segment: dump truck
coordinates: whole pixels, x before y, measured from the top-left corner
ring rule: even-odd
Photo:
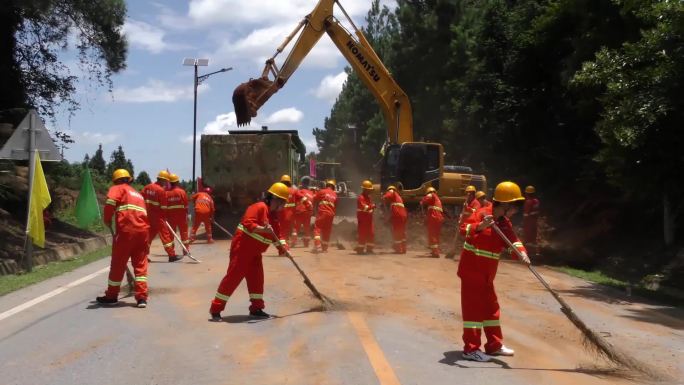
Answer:
[[[282,174],[289,174],[295,182],[299,178],[298,171],[305,158],[306,149],[296,130],[239,130],[229,131],[228,135],[201,135],[201,172],[203,185],[212,187],[216,210],[215,219],[222,225],[232,229],[238,222],[246,207],[262,198],[262,194],[273,183],[280,180]]]

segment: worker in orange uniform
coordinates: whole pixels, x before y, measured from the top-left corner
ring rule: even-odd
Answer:
[[[118,169],[113,172],[112,180],[114,184],[108,191],[104,211],[103,223],[114,233],[112,248],[112,254],[108,279],[108,286],[104,296],[97,297],[96,301],[101,304],[111,305],[118,303],[118,296],[129,258],[134,269],[135,281],[135,297],[138,308],[146,308],[148,295],[147,280],[147,274],[149,246],[148,241],[149,225],[144,197],[128,184],[133,180],[126,169]],[[114,229],[112,229],[112,220],[114,216]]]
[[[287,243],[292,232],[294,225],[296,204],[295,201],[297,188],[292,185],[291,177],[286,174],[281,176],[280,183],[287,185],[289,192],[289,197],[283,209],[279,211],[280,238],[280,239],[285,241],[286,244],[285,248],[288,249],[289,247]]]
[[[375,206],[370,195],[373,190],[372,182],[368,180],[364,180],[361,186],[362,192],[357,198],[357,223],[358,243],[355,250],[358,254],[372,254],[374,247],[374,233],[373,214]]]
[[[480,207],[480,202],[475,198],[476,190],[475,186],[470,185],[465,188],[466,196],[464,201],[463,206],[459,219],[459,225],[477,211]]]
[[[337,195],[335,191],[336,182],[333,178],[325,181],[325,187],[316,193],[314,197],[314,206],[318,208],[314,228],[314,253],[320,252],[327,252],[334,219],[336,211]]]
[[[522,262],[529,264],[530,262],[525,248],[514,232],[510,219],[520,208],[524,199],[517,184],[508,181],[498,184],[495,190],[493,205],[479,210],[460,226],[460,232],[465,238],[458,269],[458,275],[461,280],[461,299],[463,322],[463,358],[470,360],[484,362],[489,361],[492,355],[513,356],[515,351],[503,345],[503,337],[499,319],[500,311],[494,287],[494,279],[497,271],[499,254],[509,247],[490,226],[495,223],[516,248],[523,254]],[[486,336],[485,353],[480,350],[482,328]],[[512,259],[518,259],[515,250],[511,250]]]
[[[428,234],[428,246],[430,250],[430,257],[439,258],[440,254],[440,235],[442,224],[444,220],[442,204],[434,187],[428,187],[425,196],[419,204],[427,210],[425,222]]]
[[[314,195],[313,191],[309,189],[310,183],[310,178],[303,176],[300,186],[295,195],[295,218],[289,246],[294,247],[297,241],[299,231],[303,232],[302,240],[305,247],[308,247],[311,237],[311,218],[313,214],[313,205]]]
[[[406,245],[406,234],[407,212],[402,199],[395,186],[390,185],[382,198],[384,203],[389,206],[390,220],[392,228],[393,242],[393,249],[396,253],[405,254],[407,250]]]
[[[539,249],[537,241],[538,229],[538,223],[540,203],[538,198],[536,196],[536,191],[535,187],[530,185],[525,188],[525,201],[523,211],[523,237],[525,244],[533,250],[536,257]]]
[[[172,231],[176,232],[178,230],[177,234],[187,249],[189,249],[190,244],[188,236],[187,211],[188,201],[187,195],[184,189],[179,186],[179,177],[175,174],[170,174],[169,180],[171,184],[171,188],[166,193],[166,205],[164,213],[167,222],[170,226]],[[169,256],[169,262],[175,262],[181,260],[187,253],[184,249],[183,256]],[[175,248],[172,243],[171,248]]]
[[[480,207],[482,208],[486,207],[491,206],[491,202],[486,198],[486,193],[485,193],[482,191],[477,191],[475,195],[475,197],[478,201],[480,203]]]
[[[175,253],[173,246],[173,238],[163,221],[165,220],[163,207],[166,207],[166,191],[168,187],[170,174],[167,171],[163,170],[158,173],[156,182],[151,183],[145,186],[141,192],[145,200],[150,228],[148,240],[149,245],[158,234],[163,246],[169,257],[174,257]]]
[[[225,309],[226,303],[243,279],[246,279],[251,304],[249,310],[251,316],[262,318],[269,318],[268,314],[264,312],[265,304],[263,299],[264,289],[264,274],[262,262],[262,255],[272,243],[277,246],[280,253],[284,253],[284,243],[278,239],[279,229],[277,212],[283,208],[289,197],[289,187],[278,181],[269,188],[264,199],[249,206],[246,210],[238,226],[231,243],[230,260],[226,274],[221,281],[210,307],[211,320],[217,322],[222,321],[220,312]]]
[[[215,210],[214,202],[211,196],[212,191],[210,187],[206,187],[204,190],[195,194],[191,198],[194,204],[195,215],[190,237],[190,242],[194,242],[196,239],[196,234],[200,224],[204,224],[205,230],[207,237],[207,243],[213,243],[212,230],[212,226]]]

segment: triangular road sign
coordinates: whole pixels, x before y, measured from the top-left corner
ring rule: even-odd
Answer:
[[[44,125],[37,112],[32,108],[17,127],[12,135],[0,151],[0,159],[29,160],[29,136],[32,130],[35,132],[35,139],[34,148],[38,150],[40,154],[41,161],[60,161],[62,158],[48,131]]]

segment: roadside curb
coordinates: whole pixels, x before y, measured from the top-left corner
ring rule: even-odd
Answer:
[[[70,259],[75,256],[99,249],[112,244],[112,239],[111,235],[105,235],[86,239],[77,242],[65,244],[47,249],[36,251],[33,256],[33,262],[34,266],[43,265],[55,261],[61,261]],[[22,270],[18,263],[14,260],[1,259],[0,262],[0,276],[4,275],[19,274]]]

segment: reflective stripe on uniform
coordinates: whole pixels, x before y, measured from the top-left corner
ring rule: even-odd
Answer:
[[[146,209],[142,207],[136,205],[130,204],[126,204],[128,205],[122,205],[116,208],[116,211],[123,211],[130,210],[139,211],[145,213],[146,213]]]
[[[146,204],[150,204],[155,206],[159,206],[160,205],[159,202],[158,202],[151,200],[147,199],[145,200]]]
[[[281,239],[277,242],[281,245],[287,245],[287,241],[283,239]]]
[[[263,299],[263,294],[251,293],[249,295],[250,299]]]
[[[444,210],[440,207],[436,206],[429,206],[428,209],[433,209],[437,211],[441,212]]]
[[[319,240],[320,242],[321,238],[321,237],[317,235],[312,239],[317,240]]]
[[[120,286],[122,282],[121,281],[117,282],[117,281],[108,280],[109,287],[110,286]]]
[[[484,320],[483,323],[483,327],[499,327],[500,325],[500,320]]]
[[[466,224],[466,239],[469,235],[471,230],[472,224],[468,224],[467,226]]]
[[[275,242],[258,234],[247,231],[245,227],[241,224],[240,223],[237,227],[238,229],[247,235],[261,242],[269,245]]]
[[[333,207],[334,209],[335,205],[335,204],[331,202],[327,201],[321,201],[320,200],[319,205],[328,205]]]
[[[463,328],[474,328],[478,329],[482,327],[483,325],[483,323],[482,322],[464,321],[463,324]]]
[[[135,279],[135,281],[142,282],[147,282],[147,276],[136,276]]]
[[[184,209],[187,207],[183,205],[174,205],[172,206],[167,206],[164,208],[169,209]]]
[[[228,301],[230,297],[229,295],[224,295],[218,292],[216,292],[215,297],[216,298],[224,301]]]
[[[434,245],[430,245],[429,248],[433,249],[437,249],[439,248],[439,244],[432,244]]]
[[[106,201],[106,204],[111,205],[116,205],[116,201],[108,198]]]
[[[164,244],[163,245],[164,248],[172,247],[174,246],[174,242],[172,240],[171,242]]]
[[[286,203],[284,206],[285,208],[294,207],[297,205],[294,203]]]
[[[391,203],[391,207],[392,206],[404,207],[404,204],[402,203]]]
[[[476,255],[492,259],[496,259],[497,260],[499,259],[499,255],[495,253],[486,250],[480,249],[478,249],[472,245],[467,242],[464,242],[464,244],[463,248],[475,254]]]
[[[514,247],[520,251],[524,251],[524,247],[522,243],[523,242],[514,242],[513,244],[512,242],[513,247]],[[509,247],[508,250],[508,251],[512,253],[514,251],[512,247]]]

